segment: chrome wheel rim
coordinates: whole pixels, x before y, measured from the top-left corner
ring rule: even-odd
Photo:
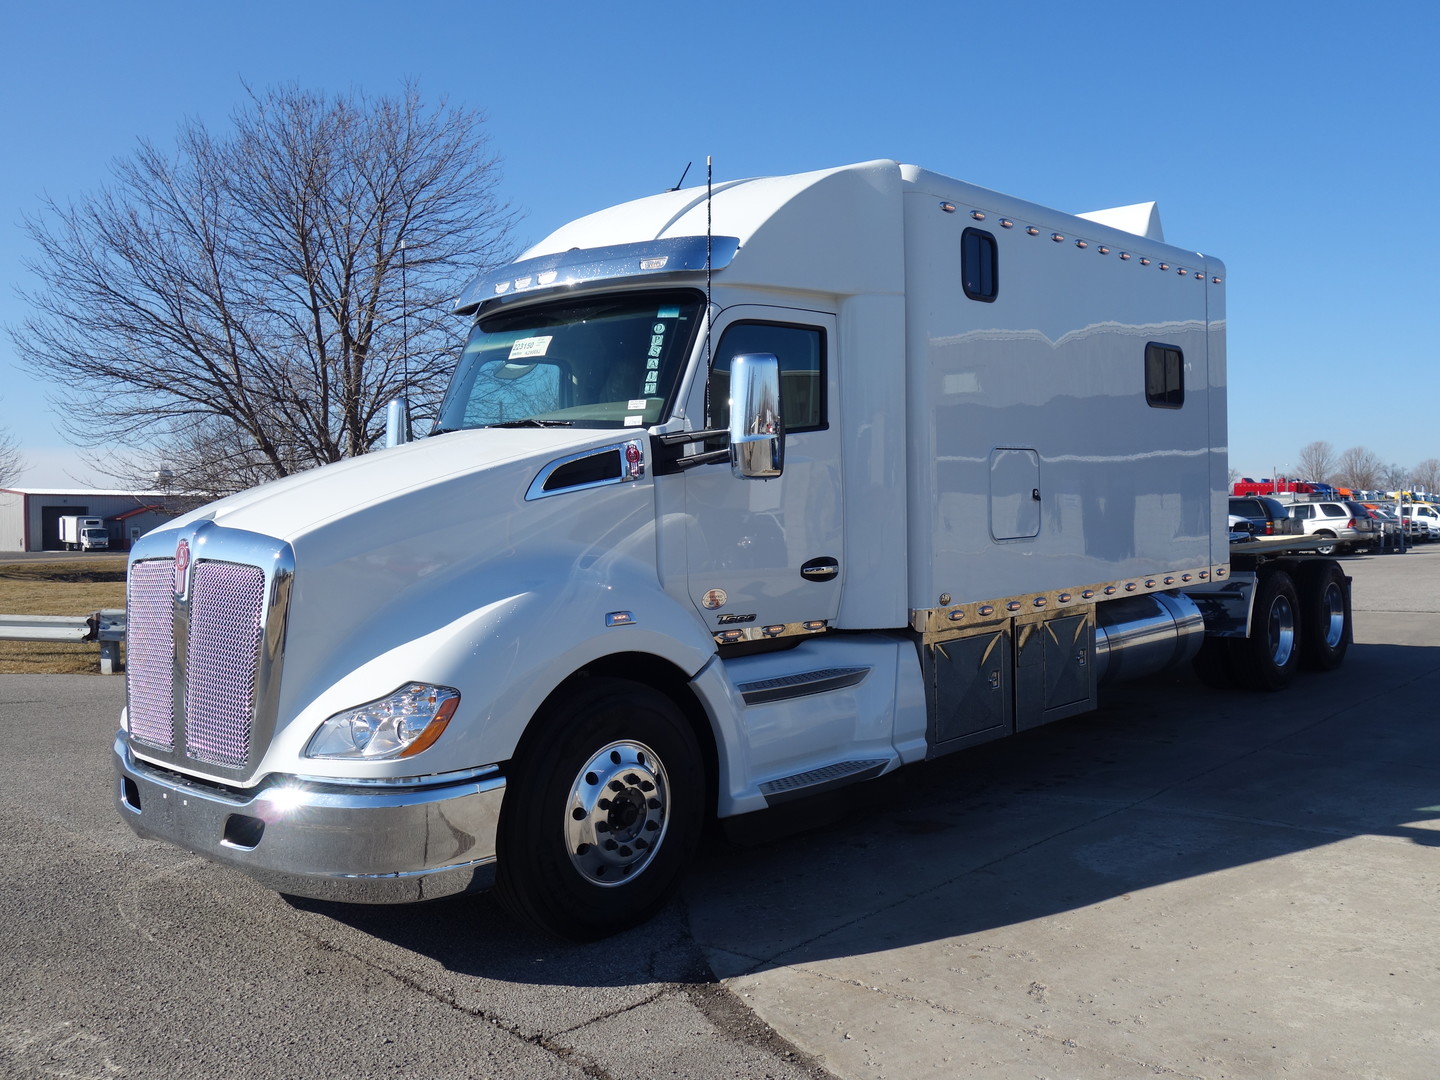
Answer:
[[[1327,585],[1322,599],[1325,619],[1324,639],[1327,647],[1333,649],[1339,646],[1343,638],[1345,624],[1343,591],[1337,583],[1332,581]]]
[[[618,741],[601,748],[579,771],[570,790],[564,823],[567,849],[572,865],[589,883],[607,887],[618,886],[634,878],[651,864],[663,841],[667,828],[670,805],[668,779],[662,763],[652,749],[639,742]]]
[[[1276,596],[1271,606],[1268,621],[1269,639],[1272,644],[1272,661],[1277,668],[1284,668],[1290,660],[1295,644],[1295,621],[1293,608],[1286,596]]]

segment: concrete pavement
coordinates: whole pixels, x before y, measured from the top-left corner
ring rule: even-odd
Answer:
[[[706,861],[687,886],[692,932],[725,984],[781,1035],[845,1080],[939,1076],[1019,1078],[1183,1077],[1431,1080],[1440,1073],[1440,798],[1440,552],[1440,545],[1405,555],[1345,559],[1354,580],[1356,639],[1343,669],[1307,676],[1278,696],[1211,690],[1186,674],[1118,687],[1100,712],[852,788],[831,806],[832,823],[799,836],[726,852]]]

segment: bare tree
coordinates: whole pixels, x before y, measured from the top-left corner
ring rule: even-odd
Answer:
[[[1312,482],[1328,482],[1336,464],[1334,447],[1328,441],[1319,440],[1308,444],[1301,449],[1297,461],[1300,478]]]
[[[5,429],[0,429],[0,488],[7,488],[14,484],[25,469],[27,464],[20,452],[19,447],[12,436]]]
[[[172,449],[209,484],[234,466],[233,483],[243,484],[363,453],[383,436],[386,404],[401,391],[432,409],[444,387],[457,337],[447,310],[464,276],[505,258],[513,214],[498,198],[499,171],[478,113],[425,104],[412,86],[399,97],[327,96],[290,88],[251,94],[222,136],[195,120],[182,124],[173,158],[148,143],[116,166],[114,185],[75,205],[45,204],[45,213],[25,223],[41,254],[31,266],[45,287],[28,298],[35,312],[13,336],[27,366],[56,381],[71,435],[83,442]]]
[[[1384,474],[1385,465],[1377,455],[1366,447],[1350,447],[1341,454],[1335,472],[1336,479],[1341,486],[1350,488],[1369,489],[1378,487]]]
[[[1414,482],[1414,486],[1418,489],[1430,492],[1440,491],[1440,459],[1428,458],[1417,464],[1411,472]]]

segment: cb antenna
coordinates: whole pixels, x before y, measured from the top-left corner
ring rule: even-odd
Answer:
[[[707,376],[705,395],[705,421],[707,425],[712,422],[711,399],[711,384],[713,376],[713,358],[711,344],[711,326],[713,319],[713,311],[711,295],[712,283],[713,223],[712,219],[713,173],[711,156],[707,154],[706,163],[707,176],[706,181],[706,244],[705,325],[706,329],[705,346]]]
[[[669,190],[672,191],[678,191],[682,186],[691,166],[693,165],[693,160],[692,162],[688,162],[677,184]]]

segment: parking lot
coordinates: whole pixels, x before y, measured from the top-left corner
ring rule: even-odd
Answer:
[[[1274,696],[1210,690],[1186,673],[1116,688],[1101,711],[741,823],[732,839],[717,837],[676,902],[651,924],[594,946],[559,945],[516,928],[485,896],[392,910],[290,902],[228,870],[135,837],[114,815],[108,757],[123,679],[0,675],[0,717],[8,765],[0,799],[6,918],[0,922],[0,1075],[7,1077],[379,1076],[636,1077],[1178,1077],[1433,1080],[1440,1057],[1440,723],[1433,703],[1440,662],[1440,544],[1408,554],[1344,559],[1354,581],[1356,640],[1345,667]]]

